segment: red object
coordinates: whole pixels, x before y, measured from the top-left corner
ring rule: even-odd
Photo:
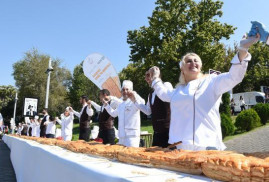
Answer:
[[[63,140],[63,137],[60,136],[60,137],[55,138],[58,140]]]
[[[101,138],[97,138],[93,140],[97,142],[103,143],[103,139]]]

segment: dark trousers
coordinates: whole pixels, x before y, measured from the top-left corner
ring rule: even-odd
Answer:
[[[167,130],[167,131],[159,133],[158,132],[154,132],[153,138],[153,142],[152,146],[158,146],[164,148],[166,148],[169,144],[168,145],[169,134],[169,130]]]
[[[90,128],[80,128],[79,136],[79,140],[82,140],[89,141],[91,131]]]
[[[241,107],[241,111],[246,110],[245,105],[241,105],[243,106],[239,106]]]
[[[44,126],[40,128],[40,137],[46,137],[46,126]]]
[[[55,138],[55,135],[53,134],[46,134],[46,138]]]
[[[114,128],[111,129],[99,131],[98,138],[102,138],[103,142],[103,144],[111,144],[111,145],[115,144],[115,132]]]

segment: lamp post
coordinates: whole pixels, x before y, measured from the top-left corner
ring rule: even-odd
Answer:
[[[48,103],[49,95],[50,81],[50,75],[53,70],[53,67],[51,65],[51,59],[50,57],[49,62],[48,68],[45,73],[48,74],[47,82],[46,97],[45,104],[45,108],[49,109],[48,108]]]
[[[14,122],[10,123],[12,128],[11,127],[12,131],[12,134],[14,134],[14,128],[16,124],[15,125],[16,121],[16,118],[15,120],[16,116],[16,109],[18,97],[18,93],[16,91],[15,99],[14,110],[13,117],[13,121]]]

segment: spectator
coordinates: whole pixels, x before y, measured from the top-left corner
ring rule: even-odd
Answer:
[[[246,110],[245,105],[245,104],[244,100],[242,96],[240,96],[239,104],[241,109],[241,111]]]

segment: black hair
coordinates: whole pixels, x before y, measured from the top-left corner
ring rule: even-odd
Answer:
[[[49,118],[50,121],[55,121],[55,117],[51,116]]]
[[[110,94],[109,90],[105,89],[103,89],[99,91],[99,94],[110,96]]]
[[[82,95],[81,98],[81,99],[85,99],[86,102],[89,100],[87,96],[86,95]]]

